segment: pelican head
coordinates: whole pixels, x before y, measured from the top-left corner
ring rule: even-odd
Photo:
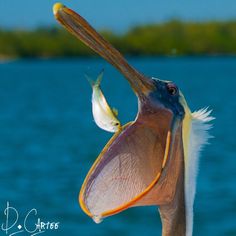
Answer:
[[[78,14],[58,2],[54,7],[54,14],[57,20],[69,31],[119,70],[129,82],[138,98],[139,109],[135,120],[123,126],[111,139],[104,148],[91,168],[82,186],[79,197],[80,204],[84,212],[98,222],[103,218],[113,215],[131,207],[138,206],[154,205],[158,206],[162,222],[162,235],[192,236],[193,205],[195,190],[195,182],[198,154],[201,147],[208,139],[207,130],[210,126],[206,123],[212,119],[209,115],[211,111],[203,110],[194,113],[190,111],[183,95],[177,86],[172,82],[148,77],[142,74],[132,67],[118,51],[100,35]]]

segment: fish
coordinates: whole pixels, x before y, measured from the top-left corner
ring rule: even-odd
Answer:
[[[97,125],[97,126],[106,131],[113,133],[115,133],[121,130],[121,123],[118,119],[118,113],[117,109],[113,108],[110,107],[102,91],[100,85],[104,74],[103,70],[98,76],[96,81],[91,80],[89,76],[85,75],[90,84],[92,88],[92,112],[94,120]]]

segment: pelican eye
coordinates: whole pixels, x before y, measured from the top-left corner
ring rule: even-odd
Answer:
[[[170,95],[174,95],[177,94],[178,90],[177,86],[175,84],[171,83],[167,84],[167,89]]]

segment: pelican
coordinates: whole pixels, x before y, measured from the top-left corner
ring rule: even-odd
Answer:
[[[85,179],[79,195],[79,202],[82,210],[96,222],[100,222],[104,218],[118,213],[130,207],[151,205],[158,206],[162,224],[162,236],[191,236],[193,231],[193,207],[196,188],[196,178],[198,166],[199,153],[210,137],[208,131],[211,126],[209,122],[214,118],[210,116],[211,111],[206,108],[192,113],[189,108],[183,94],[173,82],[148,77],[139,72],[129,64],[125,58],[90,25],[87,21],[78,14],[60,3],[53,6],[53,11],[56,19],[70,32],[115,67],[127,79],[138,99],[138,112],[135,120],[123,126],[111,139],[106,145],[92,166]]]

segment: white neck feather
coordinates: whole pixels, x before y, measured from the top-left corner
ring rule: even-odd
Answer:
[[[187,145],[187,149],[185,153],[185,198],[186,220],[186,236],[192,236],[193,226],[193,209],[194,199],[196,191],[196,179],[198,171],[198,167],[199,157],[201,151],[204,145],[208,143],[208,139],[211,137],[208,133],[208,130],[213,126],[207,122],[211,122],[214,118],[210,116],[211,112],[206,108],[197,111],[191,114],[191,117],[189,126],[188,138],[186,137],[189,140]]]

